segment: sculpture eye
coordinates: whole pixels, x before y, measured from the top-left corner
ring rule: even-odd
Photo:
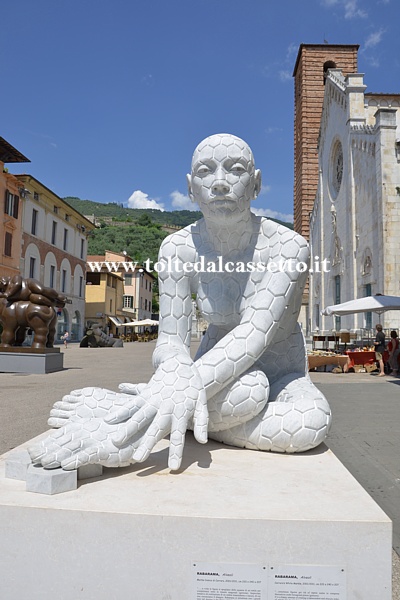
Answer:
[[[197,170],[197,175],[205,175],[211,172],[211,170],[208,166],[203,164],[204,165],[199,166],[199,167]]]
[[[247,171],[243,164],[239,163],[235,163],[231,168],[231,172],[235,172],[241,174]]]

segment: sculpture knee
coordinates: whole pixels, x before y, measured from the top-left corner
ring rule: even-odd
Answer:
[[[269,391],[269,382],[264,372],[255,370],[245,372],[240,378],[235,380],[228,386],[208,401],[209,419],[209,431],[222,431],[246,422],[250,420],[260,413],[268,401]]]

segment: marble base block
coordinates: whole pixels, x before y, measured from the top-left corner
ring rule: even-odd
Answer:
[[[15,450],[8,453],[5,462],[5,477],[8,478],[26,481],[27,473],[29,466],[31,466],[31,460],[27,450]]]
[[[181,473],[171,473],[167,467],[167,442],[163,440],[145,463],[121,469],[105,469],[102,477],[78,483],[78,489],[52,496],[26,492],[24,482],[4,477],[5,456],[0,458],[0,534],[4,551],[0,561],[0,585],[9,600],[21,600],[29,589],[29,600],[53,600],[130,598],[140,600],[197,600],[192,565],[204,563],[216,569],[225,564],[271,566],[300,565],[304,568],[337,567],[346,577],[344,592],[337,600],[391,600],[391,521],[329,450],[325,446],[301,455],[282,455],[242,450],[211,442],[204,446],[196,443],[188,434]],[[265,593],[261,600],[271,600]]]
[[[26,491],[35,493],[53,495],[77,489],[77,471],[65,471],[60,468],[56,469],[45,469],[41,467],[30,465],[27,470],[26,483]]]
[[[42,353],[16,352],[15,351],[5,352],[0,351],[0,372],[7,373],[18,373],[41,374],[45,374],[58,371],[63,370],[63,362],[64,354],[60,352],[46,352]]]

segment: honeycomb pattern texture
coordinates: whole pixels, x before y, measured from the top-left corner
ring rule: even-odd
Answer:
[[[303,266],[308,264],[309,250],[306,241],[296,233],[276,223],[253,214],[249,206],[261,188],[261,174],[255,167],[252,152],[243,140],[229,134],[218,134],[205,139],[194,151],[191,174],[187,176],[189,195],[198,203],[204,218],[165,239],[159,253],[160,319],[159,336],[153,356],[154,374],[148,383],[134,384],[122,383],[119,392],[90,387],[74,391],[55,403],[50,415],[49,425],[58,429],[39,445],[30,449],[32,461],[47,468],[75,469],[86,464],[120,466],[145,461],[159,440],[170,434],[169,467],[175,471],[181,464],[186,430],[192,428],[197,441],[205,443],[208,437],[235,446],[257,450],[293,453],[306,451],[318,445],[326,438],[331,422],[331,413],[327,400],[312,383],[308,375],[304,339],[297,320],[307,273]],[[196,295],[198,308],[209,325],[193,361],[190,356],[192,294]]]

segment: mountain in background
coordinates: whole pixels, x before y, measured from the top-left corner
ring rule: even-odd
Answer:
[[[123,221],[134,222],[138,221],[143,214],[147,214],[151,218],[153,222],[167,227],[178,228],[183,228],[202,217],[201,211],[178,210],[170,211],[162,211],[154,209],[134,209],[125,207],[121,204],[114,202],[104,204],[89,200],[82,200],[76,197],[65,197],[64,200],[73,208],[85,216],[93,216],[100,220],[105,217],[114,221],[123,222]],[[276,222],[282,224],[293,230],[293,224],[275,219],[270,219]]]
[[[199,219],[202,215],[200,211],[194,211],[184,210],[168,212],[155,209],[135,209],[124,207],[123,205],[114,202],[105,204],[89,200],[82,200],[76,197],[65,197],[64,200],[73,208],[85,216],[95,216],[100,222],[103,217],[110,218],[116,221],[130,221],[135,222],[144,214],[148,214],[152,221],[161,225],[171,226],[175,228],[183,228]]]
[[[159,248],[163,240],[173,231],[187,226],[202,217],[202,212],[185,210],[177,211],[162,211],[154,209],[133,209],[125,207],[121,204],[113,203],[104,204],[72,197],[67,197],[63,199],[73,208],[90,219],[98,226],[88,236],[88,255],[104,255],[106,250],[121,253],[125,252],[133,260],[142,263],[149,258],[153,263],[157,261]],[[277,221],[292,229],[293,225],[289,223],[284,223]]]

